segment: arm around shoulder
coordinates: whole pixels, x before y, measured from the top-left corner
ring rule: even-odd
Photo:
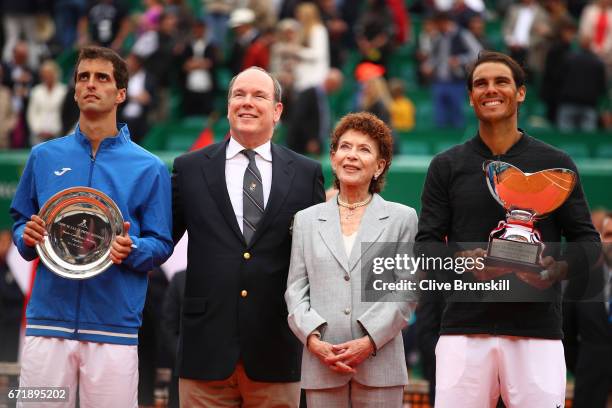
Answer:
[[[146,202],[140,215],[140,229],[139,236],[130,236],[135,245],[133,250],[124,262],[132,269],[145,272],[150,270],[166,261],[173,252],[171,206],[171,187],[170,178],[167,167],[159,160],[156,167],[150,170],[156,174],[151,175],[151,184],[144,190],[150,192],[144,200]]]

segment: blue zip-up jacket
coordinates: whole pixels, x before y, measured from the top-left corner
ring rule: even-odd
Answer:
[[[101,274],[87,280],[72,280],[58,276],[39,263],[30,301],[26,313],[27,320],[26,335],[56,337],[78,340],[130,345],[137,344],[147,286],[147,272],[161,264],[171,255],[173,248],[171,233],[171,189],[169,172],[161,160],[131,141],[127,125],[120,125],[118,136],[102,140],[94,159],[90,143],[78,126],[73,134],[35,146],[32,150],[11,205],[10,213],[14,220],[13,239],[21,255],[28,261],[38,256],[34,248],[26,246],[22,238],[26,223],[33,214],[37,214],[46,201],[59,191],[76,186],[92,187],[106,193],[118,206],[125,221],[131,222],[129,233],[135,246],[121,265],[114,265]]]

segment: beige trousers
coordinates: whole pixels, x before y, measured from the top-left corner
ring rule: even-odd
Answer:
[[[300,382],[277,383],[261,382],[249,379],[245,372],[243,364],[239,361],[235,370],[229,378],[217,381],[210,381],[179,378],[179,396],[181,408],[231,407],[254,408],[295,408],[299,407],[300,391]]]

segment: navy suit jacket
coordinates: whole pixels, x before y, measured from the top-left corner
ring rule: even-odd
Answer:
[[[270,382],[291,382],[300,380],[301,346],[288,327],[286,307],[283,296],[286,288],[291,246],[291,227],[294,214],[298,211],[324,201],[323,177],[320,164],[283,147],[272,144],[272,186],[264,214],[250,244],[246,243],[237,222],[230,200],[225,179],[226,141],[176,158],[172,175],[173,195],[173,232],[176,243],[187,230],[189,235],[187,274],[177,360],[179,377],[204,380],[219,380],[229,378],[241,358],[247,374],[251,380]]]

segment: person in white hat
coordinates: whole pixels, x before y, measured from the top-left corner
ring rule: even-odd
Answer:
[[[242,71],[245,67],[242,66],[243,60],[248,48],[255,42],[260,35],[259,31],[254,27],[255,18],[255,14],[251,9],[245,8],[238,8],[233,11],[228,22],[228,26],[234,30],[235,34],[234,42],[232,46],[232,50],[230,55],[229,66],[233,74],[235,75]]]

